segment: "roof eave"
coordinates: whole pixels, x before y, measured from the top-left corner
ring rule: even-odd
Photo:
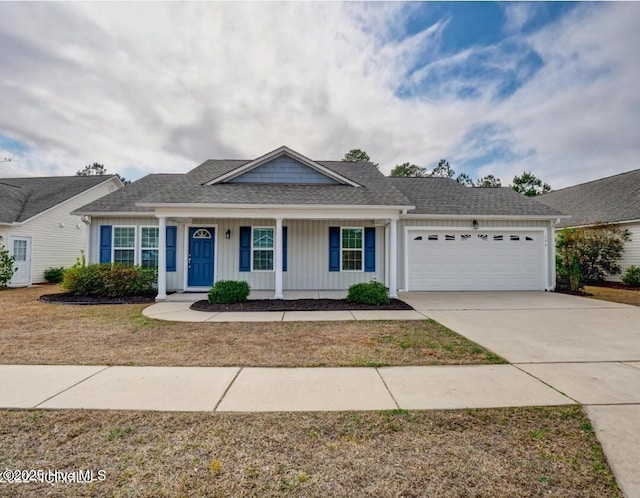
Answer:
[[[257,204],[247,203],[241,204],[219,203],[163,203],[141,202],[135,205],[139,207],[156,208],[205,208],[228,209],[303,209],[307,210],[312,209],[385,209],[408,210],[415,209],[415,206],[411,205],[380,204],[368,205],[318,204]]]
[[[538,220],[542,219],[547,220],[553,220],[571,218],[567,215],[554,215],[550,214],[544,215],[506,215],[484,214],[480,213],[472,214],[427,214],[410,213],[402,215],[402,218],[411,219],[474,219],[478,218],[485,219],[491,219],[502,220],[506,219],[529,220]]]

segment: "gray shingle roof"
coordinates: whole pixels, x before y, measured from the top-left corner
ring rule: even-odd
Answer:
[[[559,210],[571,215],[570,219],[564,220],[558,225],[562,227],[587,225],[600,222],[607,223],[640,219],[640,169],[627,172],[555,191],[539,197],[540,201]]]
[[[535,199],[518,193],[509,188],[466,187],[451,179],[427,177],[415,178],[397,177],[388,179],[394,186],[408,197],[417,208],[408,214],[452,215],[497,216],[503,215],[522,216],[560,216],[562,212],[541,203]]]
[[[85,214],[101,212],[152,212],[153,208],[145,208],[136,206],[136,203],[145,196],[157,190],[168,186],[184,175],[176,174],[150,174],[116,191],[98,199],[76,210],[75,213],[81,214]]]
[[[318,163],[358,184],[362,187],[353,187],[348,185],[322,184],[305,185],[297,184],[270,184],[224,183],[209,185],[202,185],[250,161],[209,160],[185,175],[178,177],[168,185],[149,193],[140,199],[140,203],[169,203],[192,204],[211,203],[247,204],[346,205],[408,206],[412,204],[403,194],[394,188],[372,163],[354,163],[338,161],[323,161]]]
[[[47,210],[99,184],[114,178],[114,175],[105,175],[101,176],[88,176],[84,177],[78,176],[52,177],[0,178],[0,222],[5,223],[23,222],[42,212]]]

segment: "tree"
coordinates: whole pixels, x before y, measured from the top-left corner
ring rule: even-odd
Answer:
[[[513,183],[510,187],[514,190],[527,196],[531,197],[543,194],[549,192],[552,187],[548,184],[543,182],[530,172],[525,172],[520,176],[514,176]]]
[[[353,149],[346,153],[342,160],[346,162],[366,162],[370,161],[370,157],[367,153],[359,149]]]
[[[8,249],[4,245],[0,244],[0,289],[6,288],[8,284],[11,280],[17,269],[14,265],[15,260],[13,256],[10,255]]]
[[[614,225],[597,225],[597,226],[574,229],[565,229],[557,235],[556,242],[557,253],[556,260],[556,267],[559,286],[577,290],[580,284],[603,281],[607,275],[615,275],[621,273],[621,268],[618,262],[622,255],[625,243],[630,239],[630,232]]]
[[[446,159],[441,159],[436,167],[432,171],[430,175],[434,177],[451,178],[455,175],[455,171],[451,167]]]
[[[107,173],[105,166],[99,163],[95,162],[90,165],[86,165],[82,170],[78,170],[75,176],[99,176],[106,175]],[[115,172],[115,174],[125,185],[131,183],[119,174]]]
[[[456,177],[456,181],[461,184],[467,187],[469,187],[473,186],[473,181],[471,177],[471,176],[466,173],[461,173]]]
[[[407,162],[395,166],[392,170],[390,174],[391,177],[423,177],[427,176],[427,169]]]
[[[501,187],[501,183],[500,179],[490,174],[484,177],[480,178],[475,182],[475,186],[480,187],[492,187],[494,188]]]

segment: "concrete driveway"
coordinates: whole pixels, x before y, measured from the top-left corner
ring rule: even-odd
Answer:
[[[551,386],[572,399],[584,405],[623,493],[630,497],[640,497],[640,307],[632,306],[561,294],[538,292],[406,292],[399,296],[420,312],[504,357],[522,371]]]

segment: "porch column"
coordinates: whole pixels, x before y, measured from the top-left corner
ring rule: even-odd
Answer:
[[[389,249],[388,253],[389,269],[389,278],[388,280],[389,294],[391,298],[397,298],[397,267],[398,263],[397,258],[397,219],[391,219],[389,226]]]
[[[157,285],[158,289],[158,293],[156,297],[156,301],[162,301],[167,298],[166,289],[166,217],[159,217],[159,229],[158,268],[158,281]]]
[[[282,218],[276,218],[276,227],[274,237],[274,256],[275,260],[274,264],[275,270],[275,290],[274,299],[283,299],[283,253],[282,230]]]

